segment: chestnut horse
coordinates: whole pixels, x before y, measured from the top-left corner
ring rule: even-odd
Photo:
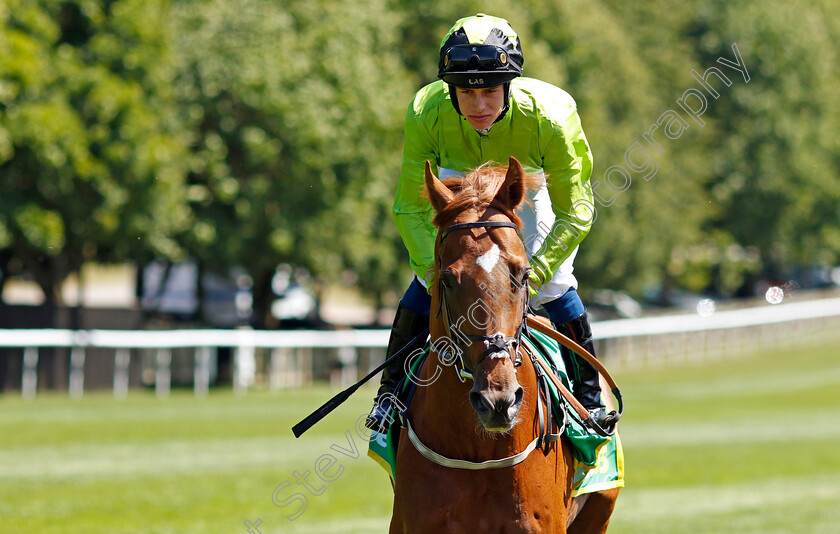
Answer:
[[[532,454],[545,404],[540,411],[535,369],[528,357],[520,358],[519,343],[528,295],[527,284],[529,264],[518,230],[521,223],[514,211],[523,203],[525,192],[542,184],[543,176],[527,176],[519,162],[511,157],[508,167],[482,167],[464,177],[440,182],[427,163],[425,181],[429,200],[437,213],[434,222],[439,231],[436,245],[430,328],[433,349],[416,376],[418,384],[405,419],[410,426],[403,429],[397,453],[395,495],[390,533],[597,533],[606,531],[618,489],[572,498],[573,458],[569,443],[563,438],[545,444]],[[550,431],[556,435],[560,430],[552,417]]]

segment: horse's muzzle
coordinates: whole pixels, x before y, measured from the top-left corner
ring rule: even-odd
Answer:
[[[479,389],[475,385],[469,393],[470,402],[478,417],[479,423],[488,431],[506,431],[511,429],[522,404],[524,392],[520,385],[515,383],[515,387],[500,389],[491,388]]]

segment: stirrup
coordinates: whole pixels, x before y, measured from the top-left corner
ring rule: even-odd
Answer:
[[[365,427],[372,431],[385,434],[389,426],[388,418],[388,414],[382,411],[381,406],[376,402],[365,420]]]
[[[374,404],[370,412],[365,421],[365,427],[375,432],[385,434],[393,423],[395,418],[393,407],[404,409],[405,408],[393,392],[385,392],[380,395],[374,400]]]

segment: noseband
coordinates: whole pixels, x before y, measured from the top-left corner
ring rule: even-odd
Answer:
[[[445,297],[446,293],[440,274],[442,263],[439,255],[438,260],[439,307],[437,315],[443,314],[446,337],[454,343],[457,355],[461,361],[461,368],[458,374],[459,379],[463,382],[467,379],[474,380],[473,374],[476,367],[489,355],[505,351],[515,367],[519,367],[522,363],[518,350],[523,332],[527,326],[527,320],[528,298],[524,299],[522,319],[513,337],[507,337],[501,333],[497,333],[491,336],[483,335],[466,335],[457,331],[458,338],[452,335],[451,322],[451,313]],[[482,341],[486,347],[485,351],[478,358],[473,369],[469,369],[464,359],[464,351],[457,347],[456,339]],[[445,229],[440,235],[439,239],[441,246],[446,236],[453,231],[481,227],[508,227],[518,230],[518,226],[512,222],[504,221],[481,221],[477,222],[455,224]],[[451,364],[455,357],[447,355],[443,357]],[[522,284],[522,292],[527,292],[528,284]]]

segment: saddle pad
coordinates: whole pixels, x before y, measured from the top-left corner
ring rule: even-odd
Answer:
[[[572,447],[574,458],[573,496],[624,486],[624,465],[623,452],[618,432],[611,437],[605,438],[589,431],[573,418],[563,416],[567,410],[572,410],[549,379],[548,389],[554,415],[557,421],[568,420],[564,432]],[[396,477],[396,453],[401,427],[397,424],[392,424],[386,433],[373,432],[369,444],[368,455],[385,469],[393,484]],[[551,338],[533,329],[529,329],[523,340],[530,352],[541,359],[557,372],[557,377],[569,388],[569,382],[558,343]],[[400,398],[406,398],[405,394],[414,384],[407,378],[401,389]],[[426,353],[415,361],[415,372],[428,354],[428,346]],[[394,414],[394,422],[400,419]]]

